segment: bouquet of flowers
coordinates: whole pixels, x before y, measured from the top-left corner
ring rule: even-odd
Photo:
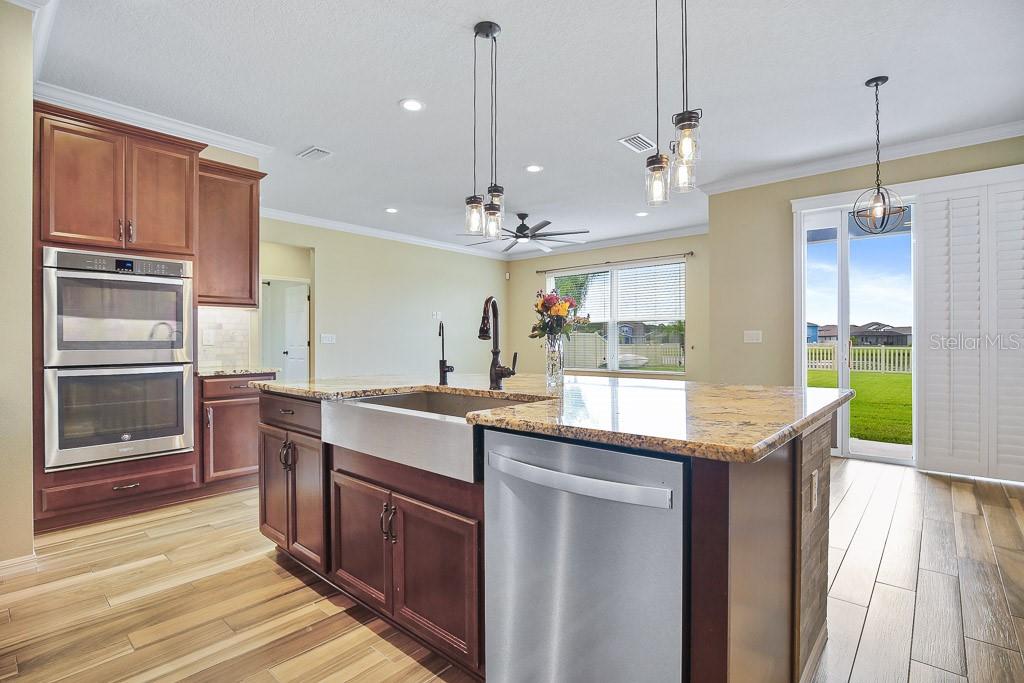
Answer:
[[[575,326],[591,322],[588,317],[574,315],[578,304],[572,296],[561,296],[555,291],[547,293],[539,289],[534,307],[538,317],[530,332],[530,338],[545,338],[551,335],[565,335],[568,339]]]

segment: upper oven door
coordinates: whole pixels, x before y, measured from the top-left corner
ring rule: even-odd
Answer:
[[[192,297],[191,280],[187,278],[155,277],[43,268],[44,367],[156,363],[183,363],[192,361]]]
[[[191,449],[194,445],[193,412],[193,365],[44,369],[44,394],[45,466],[46,471],[67,467],[102,464],[106,462],[159,455]]]

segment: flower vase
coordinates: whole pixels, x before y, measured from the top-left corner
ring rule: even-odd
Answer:
[[[548,389],[561,389],[564,378],[564,359],[563,334],[547,334],[545,342],[546,368],[546,382]]]

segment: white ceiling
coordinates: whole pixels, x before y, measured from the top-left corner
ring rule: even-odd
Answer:
[[[460,244],[463,198],[470,193],[470,122],[472,27],[481,18],[499,21],[499,181],[505,185],[509,209],[553,221],[555,230],[590,228],[592,242],[705,224],[708,204],[702,192],[683,195],[641,219],[643,158],[615,143],[618,138],[639,131],[653,138],[653,1],[593,0],[419,0],[355,2],[348,0],[64,0],[58,7],[40,75],[41,81],[272,146],[262,195],[265,207]],[[698,185],[867,150],[873,146],[873,94],[861,85],[869,75],[888,74],[892,81],[882,89],[882,143],[895,145],[1023,120],[1024,4],[1018,0],[768,0],[760,3],[689,0],[691,104],[704,109],[704,158],[699,167]],[[679,109],[679,3],[662,0],[662,136],[670,136],[670,115]],[[305,162],[293,156],[313,144],[335,152],[326,162]],[[421,98],[427,108],[413,115],[397,106],[402,97]],[[522,168],[531,162],[544,165],[543,173],[529,175]],[[481,74],[486,67],[485,43],[481,41]],[[481,160],[488,146],[481,134]],[[481,186],[488,167],[480,164]]]

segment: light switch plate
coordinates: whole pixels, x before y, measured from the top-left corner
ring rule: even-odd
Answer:
[[[323,344],[336,344],[336,335],[332,334],[322,333],[320,336],[320,342]]]
[[[744,343],[762,343],[762,330],[745,330],[743,334],[743,339]]]
[[[815,469],[812,473],[812,483],[811,506],[811,512],[813,512],[817,509],[818,503],[819,475],[819,470]]]

